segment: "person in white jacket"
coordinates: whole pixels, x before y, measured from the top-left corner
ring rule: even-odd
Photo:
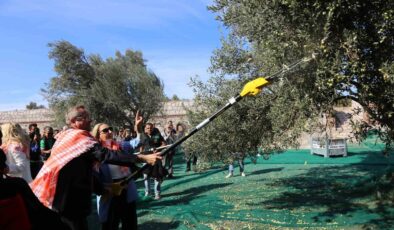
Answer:
[[[6,163],[9,167],[9,171],[8,175],[14,177],[20,177],[26,180],[28,183],[32,181],[30,166],[29,154],[30,150],[30,142],[29,137],[21,127],[19,124],[13,123],[6,123],[1,126],[2,136],[2,143],[1,147],[5,153],[7,158]]]

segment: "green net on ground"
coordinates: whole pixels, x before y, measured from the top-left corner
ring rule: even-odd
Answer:
[[[138,181],[139,191],[141,198],[138,203],[139,229],[294,229],[359,229],[363,228],[380,229],[390,229],[394,224],[394,211],[392,198],[384,196],[394,190],[393,184],[383,176],[394,168],[394,156],[384,156],[381,152],[381,147],[362,145],[349,145],[348,157],[325,158],[321,156],[311,155],[309,150],[292,150],[279,154],[274,154],[267,161],[260,157],[255,165],[247,160],[245,167],[246,177],[240,177],[236,166],[234,177],[226,179],[227,171],[227,166],[213,168],[200,173],[194,172],[185,173],[185,164],[181,156],[176,156],[175,173],[175,178],[163,181],[162,190],[162,199],[157,201],[143,197],[143,184]]]

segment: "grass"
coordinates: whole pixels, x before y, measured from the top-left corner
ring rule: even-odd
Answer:
[[[236,167],[234,177],[225,179],[228,170],[226,166],[214,168],[203,172],[191,172],[185,173],[185,164],[181,156],[176,157],[174,179],[164,180],[162,187],[162,199],[157,201],[143,197],[143,184],[138,181],[139,193],[141,198],[137,204],[139,224],[139,229],[275,229],[389,229],[394,226],[393,183],[384,176],[394,168],[394,156],[382,156],[380,149],[354,145],[349,147],[348,157],[325,158],[310,154],[308,150],[294,150],[274,155],[268,160],[258,159],[256,164],[246,161],[246,177],[240,177]]]

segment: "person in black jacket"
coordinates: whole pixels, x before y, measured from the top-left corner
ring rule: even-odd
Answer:
[[[69,110],[66,118],[68,123],[71,128],[63,132],[58,134],[56,142],[51,151],[51,156],[46,162],[35,180],[30,184],[33,189],[33,191],[43,204],[49,207],[60,214],[62,221],[68,225],[72,230],[88,229],[86,217],[91,213],[91,198],[93,192],[94,176],[100,162],[128,166],[140,161],[153,165],[161,158],[160,153],[156,153],[145,155],[124,154],[121,152],[114,151],[101,147],[89,133],[91,120],[88,112],[84,106],[76,106]]]
[[[0,213],[0,229],[5,230],[14,230],[30,229],[34,230],[43,229],[56,229],[63,230],[70,229],[60,220],[60,216],[43,205],[34,194],[25,180],[21,178],[7,176],[7,165],[5,164],[6,158],[4,153],[0,148],[0,200],[1,206]]]
[[[40,131],[36,124],[30,124],[29,127],[30,147],[30,165],[31,175],[33,179],[34,179],[36,175],[37,175],[43,164],[40,155],[40,140],[41,136]]]

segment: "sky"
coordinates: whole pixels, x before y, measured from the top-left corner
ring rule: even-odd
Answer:
[[[127,49],[138,50],[142,52],[149,68],[164,82],[164,93],[171,98],[175,93],[179,98],[190,99],[194,98],[192,90],[187,84],[191,77],[198,75],[203,81],[209,78],[208,69],[210,65],[210,59],[214,50],[220,47],[220,40],[223,30],[221,23],[215,20],[215,14],[207,10],[210,0],[0,0],[0,111],[24,109],[31,101],[48,106],[40,91],[56,74],[53,69],[54,65],[53,61],[48,58],[48,43],[61,40],[65,40],[84,50],[86,54],[98,54],[104,58],[113,57],[116,51],[123,52]]]

